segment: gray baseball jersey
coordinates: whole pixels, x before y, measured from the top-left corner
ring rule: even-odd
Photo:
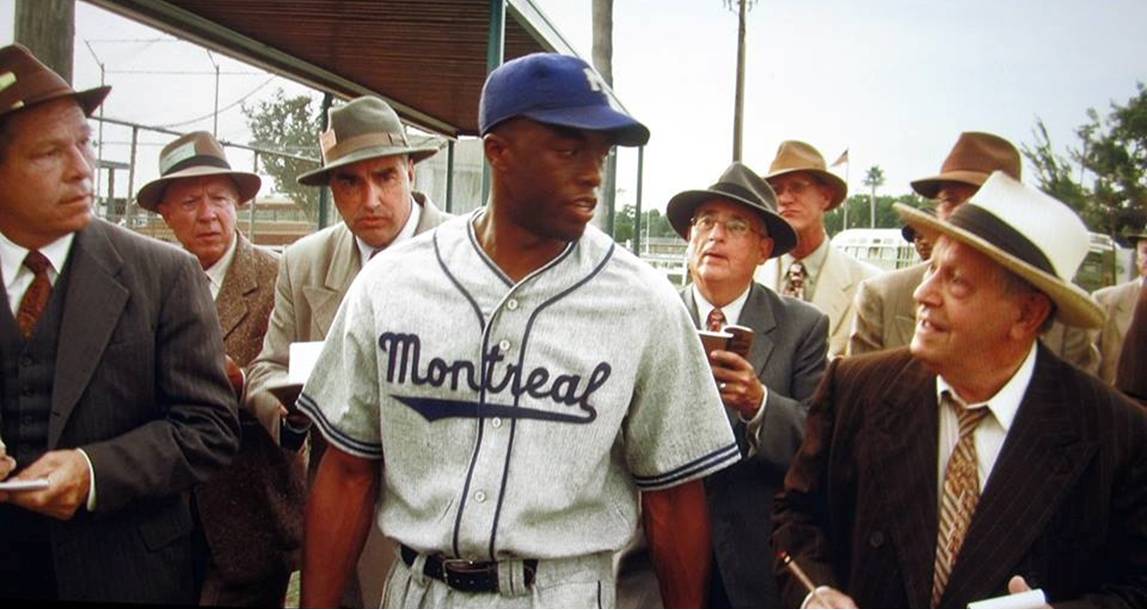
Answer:
[[[636,491],[661,489],[706,476],[740,459],[708,364],[688,314],[669,282],[593,227],[548,264],[515,284],[485,255],[474,234],[473,222],[480,210],[374,258],[357,277],[342,304],[299,403],[333,445],[354,456],[385,460],[378,523],[385,534],[419,551],[472,559],[565,558],[619,550],[633,534],[638,516]]]

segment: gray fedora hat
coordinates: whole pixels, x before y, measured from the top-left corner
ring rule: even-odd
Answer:
[[[159,159],[160,177],[145,184],[137,193],[136,200],[139,206],[155,213],[167,188],[172,182],[180,179],[219,175],[229,176],[238,187],[239,201],[237,205],[241,206],[256,196],[261,187],[261,179],[254,173],[233,170],[226,157],[224,149],[212,134],[204,131],[198,131],[183,135],[167,145],[161,150]]]
[[[298,183],[310,186],[323,186],[327,184],[331,169],[373,158],[406,154],[416,163],[433,155],[439,150],[437,146],[425,144],[415,145],[411,143],[396,113],[384,100],[373,96],[362,96],[329,111],[329,129],[320,136],[320,143],[323,159],[322,167],[297,176]]]
[[[695,209],[704,202],[720,199],[727,200],[747,206],[761,217],[774,244],[771,257],[779,256],[791,250],[797,244],[797,235],[792,227],[777,211],[776,195],[766,181],[742,163],[734,162],[724,172],[715,184],[704,190],[688,190],[675,195],[668,203],[666,214],[673,229],[685,239],[689,239],[689,231]]]

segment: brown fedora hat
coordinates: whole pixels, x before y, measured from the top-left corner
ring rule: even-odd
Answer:
[[[838,207],[846,198],[848,187],[844,180],[827,170],[826,162],[820,152],[812,146],[804,142],[793,140],[787,140],[780,144],[776,156],[770,165],[769,173],[763,177],[767,180],[783,175],[796,172],[806,172],[820,176],[834,192],[828,210]]]
[[[372,96],[362,96],[329,111],[329,129],[320,136],[323,161],[322,167],[297,176],[298,183],[310,186],[323,186],[327,184],[330,169],[373,158],[406,154],[416,163],[433,155],[439,150],[437,146],[425,144],[415,145],[410,142],[403,126],[394,110],[380,98]]]
[[[160,177],[145,184],[136,195],[137,204],[142,208],[155,212],[164,195],[165,190],[172,182],[180,179],[219,175],[226,175],[233,179],[239,191],[239,206],[254,198],[261,186],[261,180],[257,174],[232,170],[223,148],[213,135],[204,131],[197,131],[182,136],[167,145],[161,150],[159,158]]]
[[[86,116],[90,116],[103,101],[110,90],[110,85],[77,92],[62,78],[32,55],[28,49],[18,43],[0,48],[0,117],[46,102],[67,97],[75,99]]]
[[[797,236],[793,228],[777,211],[776,195],[766,181],[742,163],[734,162],[724,172],[715,184],[704,190],[691,190],[682,192],[674,196],[667,205],[666,216],[674,230],[688,241],[690,227],[695,209],[703,203],[717,199],[727,200],[747,206],[760,216],[766,225],[769,237],[774,241],[771,257],[779,256],[791,250],[797,244]]]
[[[964,132],[959,137],[956,143],[943,163],[939,174],[910,182],[912,188],[921,195],[930,199],[935,198],[943,182],[957,182],[971,185],[980,187],[994,171],[1002,171],[1017,180],[1021,180],[1021,159],[1018,151],[1009,141],[996,135],[982,132]]]

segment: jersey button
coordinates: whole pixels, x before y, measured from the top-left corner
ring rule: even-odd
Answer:
[[[486,499],[486,495],[484,491],[479,490],[475,492],[474,496],[474,500],[479,503],[484,503]]]
[[[517,309],[520,303],[515,299],[510,298],[506,303],[506,307],[509,311],[513,311]]]
[[[504,339],[504,340],[500,341],[498,345],[501,351],[506,352],[510,349],[511,345],[510,341]]]
[[[501,427],[502,426],[502,422],[501,418],[497,417],[495,417],[491,419],[491,425],[496,429]]]

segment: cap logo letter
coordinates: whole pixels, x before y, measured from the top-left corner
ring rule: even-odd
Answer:
[[[603,80],[597,72],[591,68],[587,67],[583,69],[583,71],[586,77],[588,83],[592,91],[603,91],[605,84]]]

